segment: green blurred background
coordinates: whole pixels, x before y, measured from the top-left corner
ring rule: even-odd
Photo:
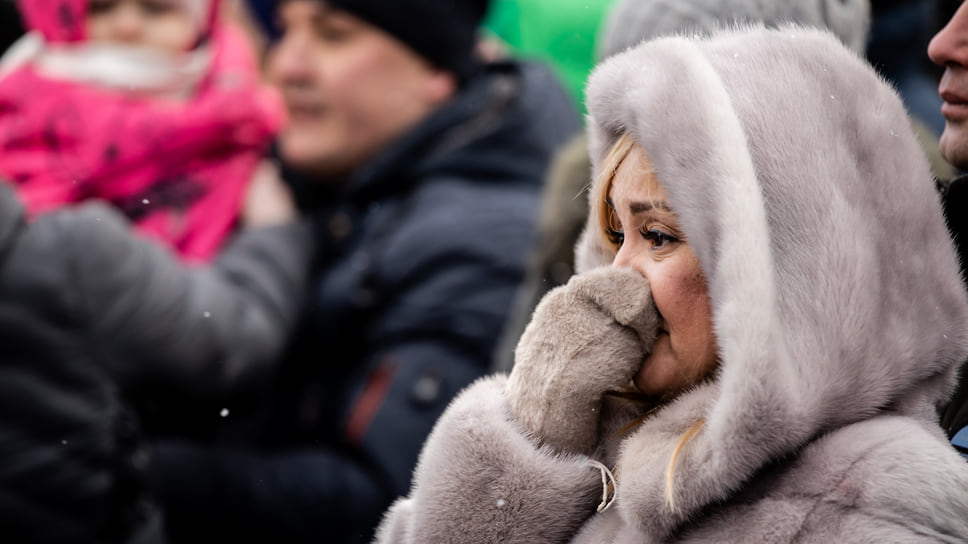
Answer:
[[[550,64],[567,89],[580,113],[585,114],[583,90],[588,75],[595,63],[596,37],[603,19],[614,0],[493,0],[484,26],[509,46],[515,55],[542,59]]]

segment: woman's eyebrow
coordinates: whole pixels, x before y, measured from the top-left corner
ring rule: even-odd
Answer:
[[[629,205],[629,208],[633,215],[649,212],[654,210],[671,211],[671,209],[666,201],[656,200],[657,201],[634,202]],[[607,206],[613,210],[617,209],[609,196],[605,199]]]
[[[633,214],[637,214],[649,212],[656,210],[669,211],[670,209],[667,203],[664,201],[656,200],[658,201],[634,202],[629,205],[630,210]]]

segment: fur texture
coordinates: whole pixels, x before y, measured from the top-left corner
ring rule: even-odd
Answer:
[[[632,47],[641,42],[644,37],[654,38],[684,32],[708,33],[722,26],[760,22],[772,27],[793,22],[807,26],[829,29],[849,47],[857,53],[863,53],[866,47],[871,17],[870,0],[690,0],[686,2],[679,0],[621,0],[611,11],[603,34],[600,56],[607,57]]]
[[[541,443],[560,451],[589,454],[597,446],[603,393],[629,382],[642,363],[644,355],[649,352],[657,334],[658,317],[652,302],[648,281],[634,270],[606,267],[570,279],[569,283],[550,292],[538,306],[516,349],[514,366],[506,390],[510,410],[515,419]]]
[[[416,485],[408,499],[400,499],[390,510],[376,540],[382,543],[431,543],[435,544],[565,542],[575,533],[598,501],[601,488],[599,472],[583,456],[562,454],[538,447],[509,414],[503,392],[507,380],[502,376],[481,379],[457,397],[439,421],[424,448],[414,476]]]
[[[589,90],[591,155],[596,172],[612,142],[627,130],[649,154],[658,177],[708,280],[721,363],[716,380],[687,391],[623,437],[616,464],[617,506],[601,515],[586,511],[583,527],[570,539],[542,531],[535,540],[506,539],[502,542],[968,542],[968,466],[947,443],[936,422],[935,406],[950,393],[958,363],[968,356],[968,301],[928,167],[897,94],[869,66],[827,32],[788,26],[775,30],[748,28],[723,31],[705,39],[666,38],[649,42],[605,62],[592,77]],[[478,511],[486,507],[468,481],[536,481],[538,471],[572,459],[537,447],[515,459],[503,453],[512,444],[526,447],[503,403],[489,399],[504,428],[444,417],[435,433],[477,442],[476,446],[428,442],[420,470],[454,474],[454,478],[429,480],[418,469],[408,523],[436,528],[423,539],[386,541],[445,542],[456,525],[473,536],[486,530],[466,527],[470,514],[431,495],[462,490]],[[491,518],[510,535],[521,525],[535,526],[534,511],[557,514],[544,528],[574,527],[574,509],[562,508],[562,492],[579,501],[588,484],[577,474],[554,474],[513,501],[527,505],[518,518]],[[585,271],[608,263],[612,256],[601,246],[594,206],[580,250]],[[684,433],[700,418],[706,425],[684,445],[674,470],[672,505],[665,499],[667,469]],[[475,406],[458,399],[450,411],[484,417],[485,402],[477,398]],[[491,542],[470,537],[462,542]]]

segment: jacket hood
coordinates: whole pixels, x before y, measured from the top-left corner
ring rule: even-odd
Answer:
[[[625,485],[619,487],[619,507],[664,514],[639,520],[647,531],[662,538],[709,503],[723,500],[761,469],[829,431],[886,412],[935,422],[935,406],[952,391],[958,365],[968,354],[968,303],[929,168],[898,96],[865,62],[825,31],[786,26],[777,29],[753,28],[725,30],[703,39],[666,38],[648,42],[606,61],[594,72],[588,88],[590,150],[596,175],[611,144],[626,130],[646,150],[708,281],[721,362],[716,381],[686,393],[635,432],[663,451],[658,459],[624,468]],[[611,255],[601,246],[594,206],[576,254],[578,271],[609,263]],[[690,424],[703,417],[706,425],[681,451],[674,479],[675,511],[663,497],[668,461],[685,428],[669,422],[670,413]],[[665,446],[659,445],[663,425],[670,438]]]
[[[771,27],[791,23],[828,29],[858,54],[863,54],[866,48],[871,21],[870,0],[620,0],[610,13],[601,46],[601,56],[609,56],[635,45],[643,40],[684,32],[696,32],[707,33],[726,24],[744,24],[761,23]]]

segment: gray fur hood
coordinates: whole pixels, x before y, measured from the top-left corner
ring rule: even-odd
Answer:
[[[591,155],[596,174],[610,145],[626,130],[646,150],[708,279],[722,363],[716,385],[704,394],[686,394],[668,410],[704,415],[707,425],[683,451],[675,483],[678,512],[648,522],[662,525],[649,532],[663,534],[707,505],[724,499],[766,464],[789,455],[821,435],[882,413],[906,415],[933,425],[936,405],[952,391],[957,364],[968,356],[968,303],[927,163],[896,93],[866,64],[825,32],[792,27],[723,32],[709,40],[693,41],[673,37],[650,42],[608,60],[594,72],[589,85]],[[637,457],[632,465],[619,468],[641,496],[630,502],[639,513],[663,510],[664,450],[654,463]],[[578,271],[609,263],[611,257],[601,245],[593,212],[577,249]],[[635,435],[655,437],[673,417],[658,417]],[[665,429],[673,445],[683,429]]]
[[[870,0],[620,0],[610,12],[603,33],[600,56],[609,56],[640,43],[644,38],[655,38],[684,31],[708,33],[726,24],[745,24],[761,22],[770,27],[791,23],[829,29],[849,47],[860,54],[865,51],[870,27]]]

